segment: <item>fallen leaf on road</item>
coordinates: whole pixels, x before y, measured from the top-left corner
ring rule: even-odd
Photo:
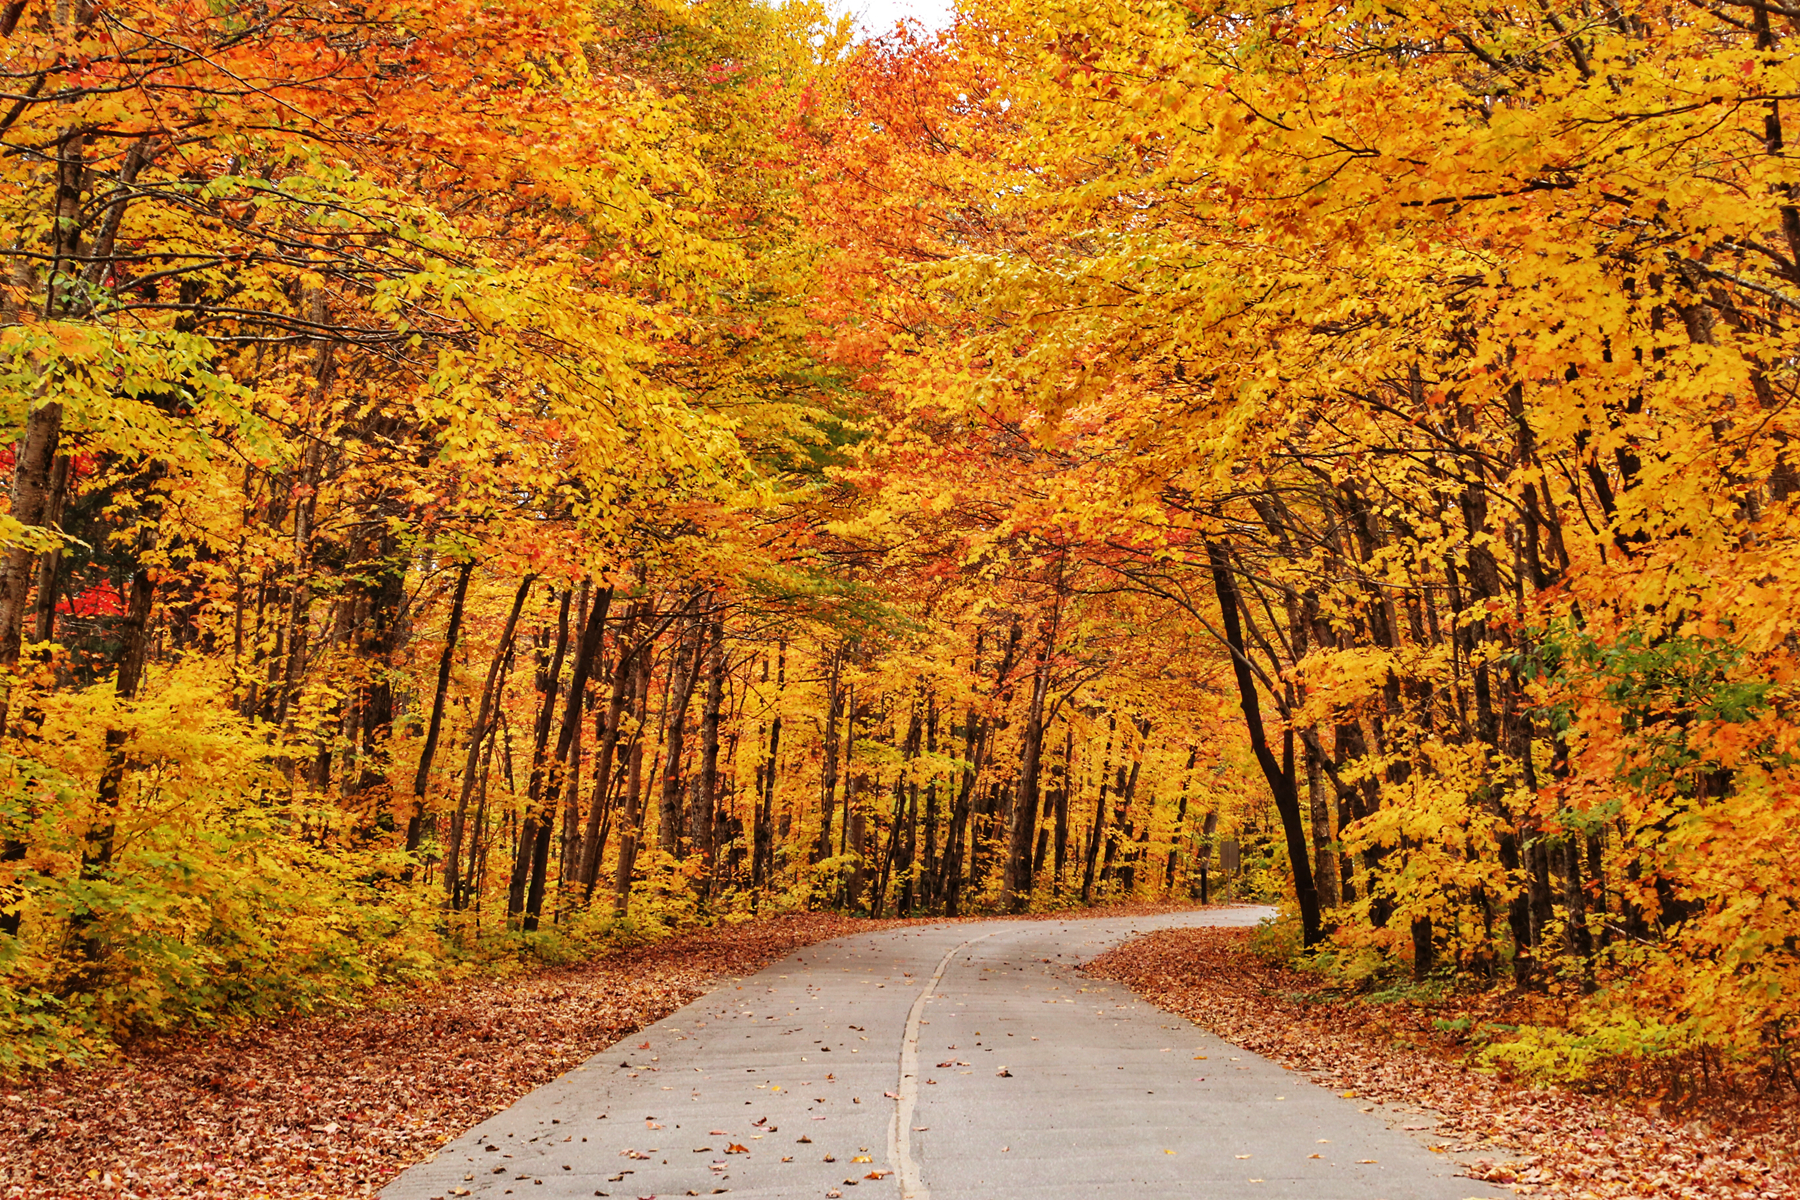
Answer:
[[[748,1148],[741,1144],[737,1143],[729,1143],[725,1152],[726,1154],[740,1154],[749,1152]]]

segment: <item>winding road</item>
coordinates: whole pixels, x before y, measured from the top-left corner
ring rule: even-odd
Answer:
[[[389,1183],[382,1200],[691,1196],[945,1200],[1267,1197],[1271,1200],[1463,1200],[1508,1195],[1454,1174],[1456,1163],[1364,1107],[1141,1001],[1122,986],[1078,975],[1078,964],[1136,934],[1179,925],[1253,925],[1268,909],[1244,907],[1135,918],[965,922],[857,935],[810,947],[752,977],[732,981],[520,1100]]]

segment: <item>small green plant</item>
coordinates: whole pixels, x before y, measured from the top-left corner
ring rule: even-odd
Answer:
[[[1253,929],[1250,940],[1250,951],[1272,963],[1291,964],[1300,958],[1303,947],[1303,931],[1298,911],[1284,904],[1275,917],[1262,919]]]
[[[1618,1066],[1639,1066],[1673,1058],[1691,1048],[1692,1037],[1681,1026],[1643,1020],[1621,1012],[1610,1012],[1586,1024],[1585,1028],[1565,1029],[1541,1026],[1521,1026],[1504,1040],[1491,1041],[1475,1054],[1477,1067],[1500,1072],[1535,1083],[1578,1087],[1592,1084],[1603,1072]],[[1500,1033],[1504,1027],[1484,1026],[1482,1033]]]

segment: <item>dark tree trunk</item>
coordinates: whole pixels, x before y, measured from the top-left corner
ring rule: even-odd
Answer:
[[[453,595],[443,649],[440,657],[431,713],[413,784],[413,811],[409,819],[406,834],[406,850],[410,855],[418,850],[421,841],[425,798],[441,732],[443,716],[461,627],[467,590],[476,563],[471,559],[461,566]]]
[[[696,621],[692,632],[693,648],[691,655],[684,652],[685,638],[678,644],[670,682],[671,694],[666,717],[665,760],[660,782],[659,825],[659,847],[677,859],[682,857],[681,767],[685,742],[687,711],[705,659],[708,625]]]
[[[1111,762],[1117,725],[1116,716],[1109,714],[1108,720],[1109,730],[1107,745],[1101,768],[1093,822],[1087,842],[1084,859],[1081,898],[1083,904],[1091,903],[1100,847],[1105,827],[1107,798],[1112,768]]]
[[[821,828],[811,857],[815,863],[832,855],[832,837],[839,763],[837,735],[843,704],[841,681],[844,648],[841,642],[833,656],[831,668],[827,681],[827,716],[823,739],[821,771]]]
[[[121,789],[129,763],[125,748],[129,731],[114,727],[104,734],[105,763],[98,786],[95,816],[84,844],[80,873],[83,880],[101,879],[113,861]],[[131,577],[124,619],[120,625],[121,653],[114,689],[119,701],[130,702],[137,699],[148,655],[150,624],[154,587],[151,571],[142,564],[142,557],[154,544],[148,535],[139,542],[138,564]],[[72,922],[71,931],[90,965],[101,957],[101,945],[86,933],[92,926],[92,913],[83,913]]]
[[[1278,761],[1268,746],[1255,679],[1249,662],[1240,619],[1238,588],[1227,553],[1221,545],[1208,542],[1207,547],[1216,596],[1220,606],[1227,646],[1231,653],[1240,702],[1255,755],[1271,790],[1282,822],[1301,913],[1305,946],[1317,945],[1322,933],[1320,909],[1311,871],[1310,846],[1303,823],[1295,780],[1292,731],[1284,733],[1283,758]]]
[[[443,883],[447,903],[453,908],[460,908],[461,865],[462,847],[468,805],[477,780],[477,769],[481,764],[482,744],[491,724],[498,695],[497,687],[505,663],[510,655],[519,617],[536,577],[528,574],[521,581],[486,676],[476,717],[471,728],[457,807],[452,817],[450,835],[445,851]]]
[[[525,931],[537,929],[547,882],[551,832],[561,804],[562,791],[566,780],[572,776],[566,764],[577,746],[577,733],[582,722],[587,682],[601,647],[613,589],[603,588],[594,600],[578,644],[565,699],[563,715],[554,750],[549,761],[540,804],[534,806],[539,815],[533,852],[531,880],[526,900]],[[552,682],[554,686],[556,672],[553,667]],[[566,642],[566,633],[558,641]]]
[[[1171,848],[1168,855],[1163,888],[1166,893],[1172,891],[1175,883],[1180,846],[1184,838],[1192,776],[1197,761],[1198,749],[1191,746],[1188,759],[1184,768],[1182,785]]]
[[[718,770],[721,719],[724,705],[725,653],[725,627],[722,619],[715,618],[711,626],[707,673],[708,685],[703,709],[701,733],[701,759],[691,826],[703,840],[699,848],[709,868],[717,861],[716,816],[718,797]]]
[[[45,526],[52,498],[51,476],[59,444],[63,411],[60,403],[53,401],[33,409],[27,418],[23,438],[16,451],[10,514],[27,527]],[[34,571],[34,553],[23,546],[8,549],[0,560],[0,675],[8,676],[17,669],[22,642],[26,605]],[[6,732],[11,700],[9,687],[0,683],[0,736]]]
[[[544,652],[543,632],[539,633],[536,680],[540,697],[539,712],[534,725],[530,774],[528,779],[526,808],[520,823],[520,833],[509,883],[507,912],[509,922],[522,919],[540,830],[548,837],[548,825],[542,821],[541,805],[546,769],[546,749],[559,691],[561,668],[568,647],[570,624],[569,619],[573,590],[564,589],[559,608],[558,626],[553,649],[547,657]]]
[[[593,799],[586,818],[578,877],[587,901],[591,901],[597,882],[604,841],[601,831],[611,809],[608,803],[623,715],[633,695],[634,679],[633,669],[638,655],[647,652],[647,646],[640,646],[633,641],[641,613],[642,605],[634,600],[628,607],[616,639],[617,653],[595,759]]]
[[[1038,820],[1045,705],[1049,686],[1053,633],[1048,633],[1034,675],[1026,725],[1023,737],[1021,769],[1014,802],[1008,815],[1007,852],[1004,875],[1005,902],[1012,911],[1022,911],[1029,900],[1032,886],[1032,839]]]
[[[643,730],[648,714],[651,666],[651,649],[647,646],[637,655],[634,711],[637,717],[637,727],[629,750],[623,811],[620,817],[620,849],[614,877],[614,912],[617,917],[627,916],[636,856],[641,836],[642,812],[642,766],[644,753]]]
[[[32,640],[40,643],[52,640],[61,578],[62,553],[60,549],[51,548],[42,555],[38,567],[35,624]],[[49,497],[43,525],[48,529],[60,530],[68,491],[71,460],[67,454],[58,454],[52,469],[49,487]]]

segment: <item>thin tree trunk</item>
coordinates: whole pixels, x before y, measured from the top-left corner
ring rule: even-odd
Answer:
[[[60,402],[52,401],[33,409],[26,420],[24,436],[16,451],[10,514],[23,525],[40,528],[46,524],[52,498],[51,478],[60,438],[63,409]],[[17,669],[22,642],[25,610],[33,574],[34,553],[24,546],[14,546],[0,560],[0,736],[6,732],[11,700],[11,676]]]
[[[1183,840],[1193,773],[1197,760],[1198,746],[1190,746],[1190,753],[1184,769],[1182,784],[1171,847],[1168,855],[1164,883],[1164,893],[1171,893],[1174,887],[1181,842]]]
[[[458,803],[452,818],[450,834],[445,851],[443,884],[447,903],[453,908],[458,908],[462,846],[466,813],[477,778],[477,767],[481,764],[482,744],[492,720],[497,696],[496,686],[511,650],[519,618],[537,576],[528,574],[521,581],[486,676],[476,717],[469,733],[469,740]]]
[[[831,669],[827,681],[827,715],[823,741],[823,754],[821,768],[821,827],[812,858],[814,863],[831,856],[833,826],[839,765],[837,735],[843,704],[841,681],[844,648],[841,641],[833,654]]]
[[[620,820],[620,848],[614,881],[614,914],[621,918],[627,915],[636,855],[640,838],[642,781],[643,735],[647,715],[650,684],[650,654],[647,646],[637,657],[635,710],[637,717],[637,726],[629,752],[624,810]]]
[[[693,827],[704,834],[701,851],[710,870],[717,860],[716,817],[721,720],[724,698],[725,656],[724,648],[725,628],[722,618],[714,618],[711,630],[711,648],[708,660],[708,686],[703,710],[701,757]]]
[[[642,610],[641,602],[632,601],[623,615],[617,641],[618,649],[594,767],[594,793],[584,829],[578,879],[585,890],[583,899],[590,903],[596,887],[604,841],[601,835],[603,823],[610,819],[609,789],[612,785],[615,759],[623,715],[633,694],[633,669],[637,655],[647,649],[633,641]]]
[[[708,626],[696,619],[691,637],[694,643],[691,655],[685,652],[685,637],[678,641],[671,667],[671,698],[667,708],[664,765],[660,780],[658,837],[660,848],[677,859],[682,858],[681,768],[685,743],[687,711],[700,674],[705,655]]]
[[[1006,831],[1007,855],[1003,873],[1004,902],[1014,911],[1022,911],[1030,896],[1032,882],[1031,859],[1032,841],[1038,818],[1045,704],[1049,687],[1049,665],[1053,648],[1054,632],[1053,628],[1046,636],[1034,675],[1031,696],[1023,739],[1021,768],[1014,801],[1009,811]]]
[[[1108,714],[1109,731],[1106,749],[1102,762],[1093,823],[1087,842],[1083,871],[1081,898],[1083,904],[1091,903],[1099,850],[1105,828],[1107,795],[1111,780],[1113,747],[1117,726],[1116,715]]]
[[[40,643],[52,640],[61,579],[62,551],[52,547],[42,555],[38,567],[35,624],[32,640]],[[60,531],[67,498],[72,461],[68,454],[58,454],[52,469],[49,487],[50,495],[43,525],[48,529]]]
[[[425,798],[441,730],[444,711],[462,622],[467,591],[475,563],[472,558],[461,566],[452,599],[444,647],[440,658],[431,714],[413,785],[414,802],[406,833],[406,849],[409,854],[417,852],[421,840]]]
[[[541,824],[540,805],[547,768],[546,753],[550,728],[560,690],[561,667],[568,648],[570,627],[569,616],[574,594],[572,588],[563,591],[559,607],[557,631],[549,657],[544,654],[543,630],[538,636],[536,684],[540,695],[539,712],[534,724],[526,807],[522,817],[509,881],[507,911],[509,924],[522,922]]]
[[[559,810],[566,776],[565,765],[570,757],[582,719],[587,682],[602,642],[613,589],[609,587],[601,590],[587,616],[577,648],[565,699],[563,716],[543,788],[541,803],[533,806],[539,814],[523,928],[528,932],[537,929],[547,884],[548,860],[552,830]]]

